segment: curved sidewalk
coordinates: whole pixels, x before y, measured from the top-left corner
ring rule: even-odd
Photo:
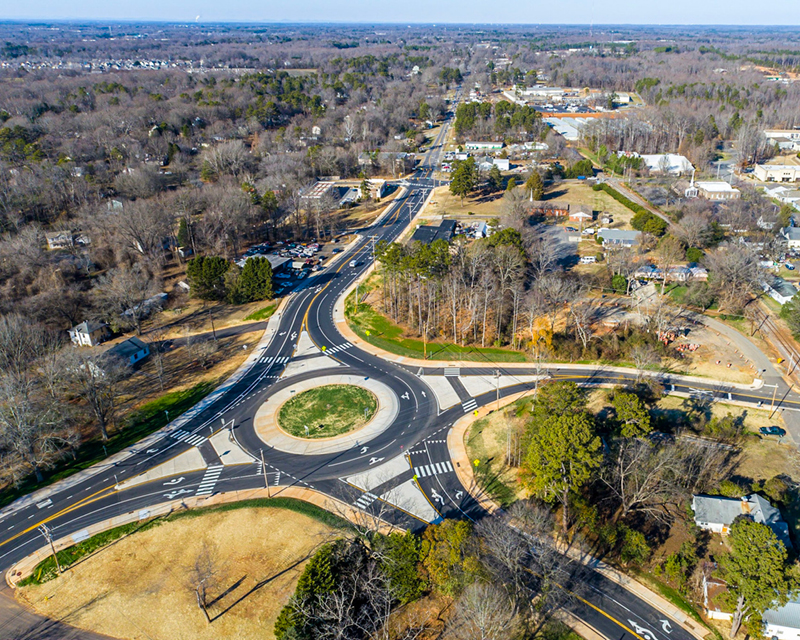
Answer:
[[[277,417],[281,406],[296,394],[321,386],[320,379],[312,379],[299,382],[278,392],[269,398],[257,411],[254,418],[254,429],[259,438],[269,446],[284,452],[300,455],[311,455],[336,453],[351,449],[371,440],[389,428],[399,413],[399,402],[394,392],[385,384],[371,378],[366,379],[362,376],[343,374],[324,377],[324,384],[342,384],[362,387],[375,395],[378,402],[378,409],[372,419],[363,427],[353,432],[328,438],[308,439],[294,437],[279,428]]]

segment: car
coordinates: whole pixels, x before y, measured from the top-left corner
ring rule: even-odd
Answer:
[[[333,254],[337,254],[342,252],[345,251],[341,248],[336,247],[338,248],[333,248],[332,251]]]
[[[350,267],[353,268],[358,266],[358,261],[356,260],[351,260],[349,264]]]
[[[782,428],[777,426],[770,426],[768,427],[763,427],[759,428],[759,433],[763,436],[773,436],[783,437],[786,435],[786,431]]]
[[[790,271],[795,269],[795,267],[792,263],[787,261],[785,264],[786,269],[790,270]]]
[[[291,275],[284,273],[279,273],[274,275],[274,277],[280,279],[290,279],[291,277]]]
[[[568,232],[577,232],[577,229],[573,227],[569,226],[567,227],[565,227],[565,231]]]

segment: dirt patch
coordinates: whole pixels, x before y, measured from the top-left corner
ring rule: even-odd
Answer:
[[[55,580],[41,585],[20,589],[17,594],[20,599],[31,604],[40,612],[82,628],[124,639],[163,638],[201,640],[223,638],[242,640],[272,638],[274,622],[282,606],[287,603],[306,560],[318,546],[333,537],[335,530],[307,516],[283,509],[264,508],[234,510],[181,519],[135,534],[107,547]],[[208,602],[216,600],[208,610],[214,622],[208,624],[196,601],[197,564],[211,565],[215,574],[206,581]]]

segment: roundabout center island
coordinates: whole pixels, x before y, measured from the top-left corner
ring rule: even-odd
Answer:
[[[280,407],[278,414],[278,424],[281,429],[294,437],[315,439],[333,437],[348,433],[365,426],[376,413],[378,406],[377,396],[369,390],[361,386],[340,384],[328,384],[295,394]]]
[[[355,375],[342,374],[326,376],[323,380],[304,380],[284,388],[267,399],[258,409],[254,418],[255,431],[259,438],[269,446],[281,451],[302,455],[327,454],[362,446],[389,428],[399,414],[399,399],[393,390],[383,382]]]

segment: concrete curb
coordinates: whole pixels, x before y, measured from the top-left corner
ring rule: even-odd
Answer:
[[[277,423],[277,414],[281,407],[296,394],[319,387],[319,379],[314,379],[298,382],[291,388],[286,388],[271,396],[258,410],[253,419],[254,428],[257,436],[267,445],[277,450],[300,455],[318,455],[346,451],[358,446],[360,441],[369,441],[390,427],[399,413],[399,402],[394,392],[385,384],[376,380],[348,374],[333,374],[325,377],[325,384],[341,384],[362,387],[375,395],[379,406],[372,419],[359,429],[345,434],[326,438],[308,439],[293,436],[280,429]]]
[[[244,490],[221,493],[205,497],[192,497],[161,503],[142,510],[129,512],[92,525],[81,531],[54,541],[56,551],[63,550],[97,534],[123,525],[168,515],[178,511],[230,503],[253,499],[277,497],[287,497],[307,502],[346,519],[356,526],[364,524],[363,512],[348,504],[312,489],[289,486],[290,487],[276,487],[271,490],[263,489]],[[6,582],[13,589],[19,581],[30,575],[38,564],[52,554],[50,546],[46,545],[27,556],[8,569],[5,575]],[[401,530],[387,522],[380,520],[379,530],[385,533]],[[373,521],[377,519],[370,516]]]
[[[0,519],[44,500],[58,492],[67,489],[106,471],[140,451],[146,448],[164,435],[178,429],[215,401],[244,376],[259,359],[261,351],[267,347],[278,330],[282,311],[291,299],[291,295],[283,299],[269,321],[266,330],[243,364],[215,390],[183,414],[160,429],[119,452],[92,466],[48,486],[21,497],[0,510]]]

